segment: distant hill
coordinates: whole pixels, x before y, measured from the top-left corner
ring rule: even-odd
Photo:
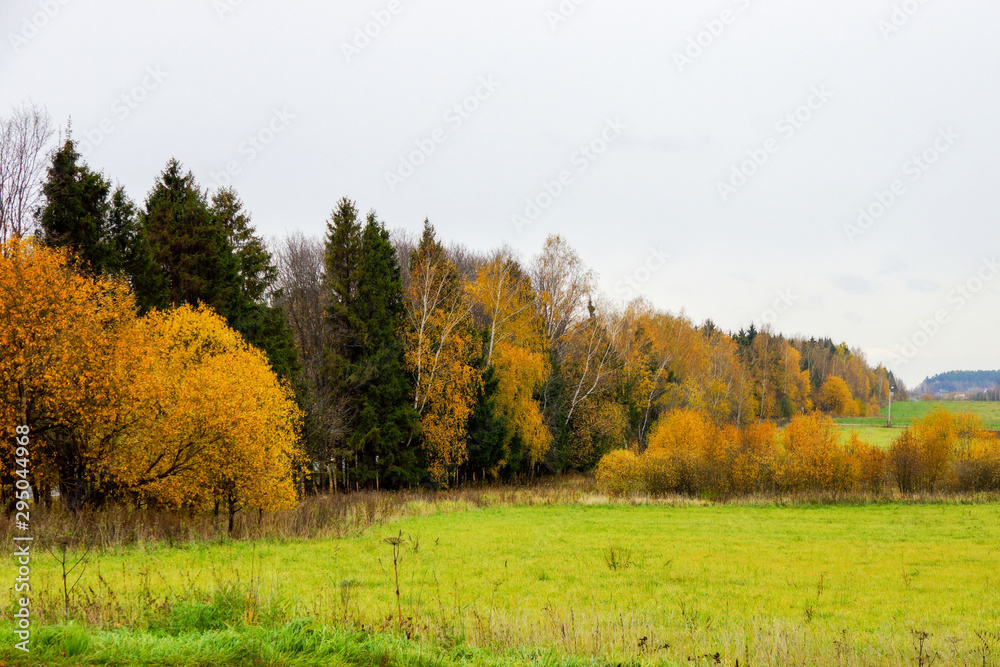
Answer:
[[[952,371],[943,373],[927,378],[918,386],[917,391],[921,393],[927,393],[935,395],[954,392],[973,393],[991,389],[1000,385],[1000,370],[994,371]]]

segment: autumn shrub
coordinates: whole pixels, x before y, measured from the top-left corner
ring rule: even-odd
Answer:
[[[982,432],[956,453],[952,469],[958,490],[970,492],[1000,491],[1000,438],[993,434]]]
[[[957,453],[968,448],[973,442],[983,438],[988,438],[994,434],[987,430],[984,420],[980,415],[970,412],[964,412],[951,415],[955,441],[954,446]]]
[[[647,450],[656,451],[674,452],[682,450],[702,451],[706,449],[715,428],[705,413],[691,409],[677,409],[669,412],[658,419],[650,431],[647,441]]]
[[[900,436],[893,442],[887,457],[889,471],[899,490],[904,493],[911,493],[918,488],[921,476],[920,469],[920,448],[918,440],[910,428],[906,428]]]
[[[956,441],[956,431],[953,416],[945,410],[936,409],[923,418],[910,425],[892,445],[888,454],[890,471],[899,489],[903,492],[928,491],[948,485],[949,464],[952,457]]]
[[[595,471],[595,476],[598,483],[605,491],[617,495],[621,495],[643,490],[643,476],[640,470],[639,458],[631,450],[619,449],[611,452],[602,458]]]
[[[784,431],[782,439],[784,447],[777,466],[777,483],[780,488],[790,491],[822,490],[845,491],[852,489],[856,484],[847,452],[840,445],[838,427],[828,415],[814,413],[795,417]]]
[[[829,415],[818,412],[795,417],[781,433],[772,423],[747,424],[741,428],[716,424],[706,412],[690,409],[677,409],[664,414],[651,428],[646,451],[639,456],[630,451],[611,452],[600,462],[597,479],[599,486],[613,493],[646,492],[654,495],[679,494],[719,497],[743,496],[758,493],[883,493],[892,482],[902,494],[932,491],[981,492],[1000,491],[1000,438],[984,428],[982,419],[972,414],[953,415],[939,409],[905,429],[886,452],[851,433],[845,445],[838,426]]]
[[[920,465],[922,487],[930,489],[944,481],[948,470],[948,465],[957,441],[957,433],[952,415],[943,409],[936,409],[914,424],[914,428],[920,447]]]
[[[851,477],[855,482],[859,490],[868,491],[878,493],[884,489],[887,478],[887,455],[885,451],[860,439],[857,433],[852,432],[845,450]]]
[[[726,483],[725,492],[737,495],[768,491],[774,489],[775,479],[774,473],[777,439],[777,428],[770,422],[749,424],[738,430],[733,429],[730,433],[732,445],[729,449],[726,472]]]
[[[663,450],[655,450],[644,453],[637,461],[642,483],[643,490],[653,495],[662,495],[681,492],[682,488],[686,486],[690,489],[694,475],[692,471],[694,466],[691,452],[670,452]]]
[[[662,416],[651,429],[645,452],[639,456],[621,451],[613,452],[602,459],[597,476],[600,485],[611,492],[620,493],[628,489],[636,489],[656,495],[676,493],[693,495],[703,493],[726,495],[744,494],[769,489],[773,486],[773,467],[777,429],[770,423],[748,425],[743,429],[715,424],[707,412],[693,409],[676,409]],[[630,474],[635,477],[629,484],[623,478]]]
[[[697,493],[703,488],[717,488],[718,462],[723,458],[725,447],[720,431],[705,412],[689,409],[678,409],[670,412],[659,419],[651,430],[645,457],[650,461],[647,473],[647,485],[653,493],[675,492],[692,494]]]
[[[769,422],[749,424],[741,428],[716,425],[706,412],[690,409],[676,409],[662,416],[650,431],[647,450],[639,457],[630,452],[613,452],[603,459],[598,469],[598,484],[612,492],[623,493],[637,489],[656,495],[675,493],[692,495],[733,496],[780,491],[848,491],[860,488],[880,490],[885,476],[885,457],[883,453],[855,436],[847,447],[841,446],[838,428],[829,416],[818,413],[795,417],[780,437],[775,425]]]
[[[734,493],[734,467],[738,465],[743,461],[742,446],[739,429],[731,425],[717,425],[710,421],[713,426],[707,446],[701,454],[701,463],[702,469],[701,476],[703,487],[711,490],[713,494],[730,495]],[[707,412],[704,417],[708,418]]]

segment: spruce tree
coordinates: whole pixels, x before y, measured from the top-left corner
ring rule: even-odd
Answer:
[[[394,486],[418,483],[420,474],[420,464],[416,444],[417,414],[410,404],[412,384],[403,364],[403,350],[399,335],[405,319],[400,268],[387,232],[374,213],[369,214],[362,230],[355,204],[344,197],[338,204],[328,224],[325,259],[330,331],[324,380],[330,390],[343,397],[347,406],[345,448],[357,459],[356,478],[361,483],[373,483],[377,477],[381,485]]]
[[[111,260],[105,265],[111,273],[119,272],[126,275],[136,296],[140,311],[143,314],[147,309],[142,302],[140,295],[160,292],[163,288],[163,277],[154,261],[150,240],[134,203],[125,193],[124,188],[118,187],[112,195],[107,226]]]
[[[499,380],[494,366],[486,366],[481,359],[479,363],[483,374],[483,385],[477,397],[476,403],[469,420],[467,440],[468,459],[464,467],[475,479],[485,480],[489,475],[504,479],[509,479],[520,473],[525,465],[525,453],[521,439],[511,427],[497,406],[496,396]]]
[[[147,307],[163,307],[202,303],[208,305],[227,318],[236,304],[240,291],[238,265],[228,239],[227,231],[210,209],[206,196],[198,187],[191,172],[184,174],[177,160],[171,159],[155,184],[146,201],[143,223],[149,237],[152,259],[161,272],[161,280],[150,286],[158,291],[140,294],[140,304]]]
[[[216,192],[212,198],[211,211],[216,223],[225,230],[228,251],[233,254],[229,262],[235,262],[237,288],[231,298],[224,313],[230,326],[241,333],[246,340],[266,353],[273,370],[282,377],[293,379],[299,370],[293,335],[281,310],[268,302],[277,277],[277,270],[265,243],[252,226],[251,219],[234,189],[226,188]]]
[[[325,248],[325,279],[329,297],[328,316],[332,330],[332,335],[336,343],[330,351],[332,355],[330,361],[335,373],[339,375],[341,371],[357,361],[360,350],[359,332],[361,324],[355,319],[354,304],[357,294],[358,269],[361,244],[361,226],[358,220],[358,212],[353,202],[346,198],[342,198],[332,216],[328,226]],[[340,380],[346,382],[346,378]]]
[[[357,290],[352,309],[353,318],[359,323],[361,353],[351,374],[359,386],[357,417],[351,439],[365,461],[376,466],[377,474],[391,486],[411,485],[420,482],[421,468],[415,436],[418,429],[418,414],[411,404],[412,383],[404,367],[403,346],[399,335],[406,322],[400,269],[388,232],[374,214],[369,213],[362,233],[357,274]]]
[[[72,139],[67,139],[60,150],[54,154],[47,179],[42,188],[44,203],[39,215],[39,222],[43,241],[50,246],[71,248],[82,264],[97,273],[101,273],[106,262],[107,249],[102,242],[102,232],[108,214],[110,185],[101,175],[92,172],[81,162]]]
[[[142,219],[142,234],[134,243],[132,263],[141,268],[133,282],[140,307],[146,309],[201,303],[210,306],[251,344],[265,352],[274,371],[280,376],[292,380],[299,370],[293,337],[282,312],[268,303],[277,273],[263,240],[257,235],[236,191],[228,188],[216,192],[211,199],[198,186],[191,172],[184,174],[177,160],[170,160],[148,196]]]
[[[81,269],[96,274],[118,275],[127,278],[135,291],[150,291],[149,280],[155,282],[148,240],[140,223],[135,206],[120,186],[112,190],[112,185],[103,175],[92,171],[83,163],[72,138],[68,138],[60,149],[54,153],[43,189],[43,203],[38,213],[41,240],[49,246],[71,248]]]
[[[226,188],[216,192],[212,197],[211,210],[217,222],[225,229],[230,247],[236,258],[239,277],[240,294],[245,302],[262,304],[277,278],[277,270],[262,238],[257,235],[252,223],[250,214],[245,211],[243,204],[234,188]]]

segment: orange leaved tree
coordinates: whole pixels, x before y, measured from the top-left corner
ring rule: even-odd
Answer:
[[[107,278],[85,278],[74,271],[72,260],[65,250],[57,250],[15,237],[0,245],[0,433],[7,448],[16,425],[26,425],[30,429],[32,476],[43,491],[57,484],[72,507],[100,492],[102,480],[93,471],[129,419],[121,412],[122,389],[112,381],[110,369],[114,366],[118,336],[135,318],[132,298],[125,283]],[[4,476],[9,478],[10,468],[4,468]],[[13,459],[5,455],[5,467]]]
[[[58,485],[71,510],[86,502],[98,504],[113,496],[172,505],[204,506],[214,499],[227,501],[231,515],[242,506],[271,510],[292,505],[295,499],[292,471],[298,456],[296,445],[299,413],[288,388],[279,382],[262,353],[248,345],[211,310],[186,307],[137,318],[128,286],[114,279],[78,275],[67,253],[13,238],[0,247],[0,430],[26,424],[30,429],[32,477],[47,499],[47,487]]]
[[[195,506],[226,502],[231,530],[234,514],[242,508],[273,510],[291,507],[295,502],[294,469],[302,460],[297,444],[301,415],[289,389],[272,371],[264,353],[250,346],[210,308],[184,306],[169,311],[154,311],[137,322],[120,341],[140,359],[141,370],[131,378],[132,409],[138,417],[137,424],[119,444],[106,472],[124,489],[164,504]]]

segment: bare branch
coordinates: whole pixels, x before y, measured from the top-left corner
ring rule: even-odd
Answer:
[[[14,107],[10,117],[0,119],[0,242],[14,236],[24,236],[31,232],[41,193],[42,180],[45,172],[45,148],[54,133],[50,119],[45,109],[36,105]]]

